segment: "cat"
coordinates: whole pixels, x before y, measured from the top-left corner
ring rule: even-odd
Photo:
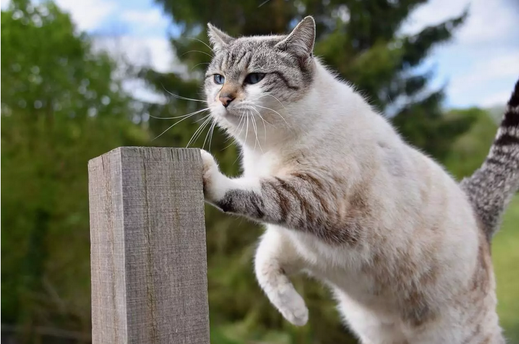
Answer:
[[[385,118],[374,111],[362,96],[326,68],[314,55],[315,23],[312,17],[306,17],[287,35],[258,36],[234,38],[208,23],[208,32],[214,55],[205,75],[204,88],[211,115],[218,125],[235,138],[241,146],[243,174],[240,178],[229,178],[222,174],[211,154],[202,150],[204,192],[206,201],[226,212],[246,217],[267,226],[257,249],[254,263],[257,280],[270,301],[289,322],[302,327],[309,317],[304,301],[288,279],[291,274],[303,272],[320,280],[330,287],[345,323],[363,344],[396,343],[505,343],[496,312],[495,284],[490,252],[490,239],[499,226],[499,219],[512,195],[519,187],[519,81],[516,87],[491,152],[480,170],[459,184],[437,163],[405,142]]]

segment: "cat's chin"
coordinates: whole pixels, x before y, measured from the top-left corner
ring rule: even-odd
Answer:
[[[241,119],[247,116],[247,114],[240,111],[230,111],[226,110],[219,113],[219,117],[230,122],[234,124],[238,124]]]

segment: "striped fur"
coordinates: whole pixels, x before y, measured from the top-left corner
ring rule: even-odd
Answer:
[[[347,84],[339,80],[312,55],[315,33],[314,19],[306,18],[287,36],[245,37],[233,38],[210,26],[209,31],[216,54],[207,72],[205,91],[213,119],[240,143],[242,151],[243,176],[231,179],[222,174],[210,153],[202,151],[204,166],[204,189],[206,200],[226,212],[246,217],[264,224],[267,230],[261,239],[255,256],[255,273],[261,287],[271,302],[287,320],[296,325],[305,325],[309,315],[304,301],[291,284],[289,275],[304,272],[328,285],[332,291],[345,322],[364,344],[439,343],[467,344],[504,343],[496,312],[495,285],[486,230],[489,222],[481,213],[477,216],[466,192],[437,163],[405,143],[385,118],[374,112],[364,99]],[[517,156],[512,153],[511,125],[506,124],[499,134],[490,164],[496,159],[511,167],[512,175],[500,170],[502,180],[513,181],[513,165],[504,161],[504,151],[508,158]],[[247,73],[266,73],[264,79],[253,85],[244,82]],[[218,97],[229,89],[234,89],[235,99],[224,107]],[[215,72],[225,77],[225,84],[216,84],[211,77]],[[506,117],[504,123],[514,123],[514,117]],[[482,172],[482,178],[486,181],[490,172]],[[490,216],[502,208],[487,211]]]
[[[359,218],[368,214],[369,210],[361,192],[356,193],[350,197],[334,192],[332,183],[327,183],[319,179],[311,173],[296,172],[283,177],[266,178],[261,180],[261,192],[257,193],[250,191],[235,189],[226,192],[223,198],[217,201],[215,205],[224,211],[242,215],[261,222],[281,225],[300,230],[313,235],[328,243],[337,245],[344,244],[355,245],[359,239],[360,232]],[[342,212],[338,212],[336,207],[340,204],[347,209]]]
[[[487,158],[481,167],[470,177],[463,180],[460,185],[466,192],[483,224],[486,235],[489,241],[499,228],[500,219],[514,193],[519,189],[519,80],[510,98],[500,127],[493,145]]]

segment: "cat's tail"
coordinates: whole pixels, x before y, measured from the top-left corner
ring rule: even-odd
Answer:
[[[498,229],[501,217],[513,195],[519,188],[519,80],[512,94],[494,142],[484,163],[473,175],[463,180],[460,185],[465,190],[481,221],[486,235],[489,241]]]

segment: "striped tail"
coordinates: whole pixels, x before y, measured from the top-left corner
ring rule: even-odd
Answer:
[[[472,205],[483,224],[489,242],[499,227],[501,217],[513,195],[519,188],[519,80],[512,94],[495,140],[484,163],[471,177],[463,179],[460,185],[466,192]]]

